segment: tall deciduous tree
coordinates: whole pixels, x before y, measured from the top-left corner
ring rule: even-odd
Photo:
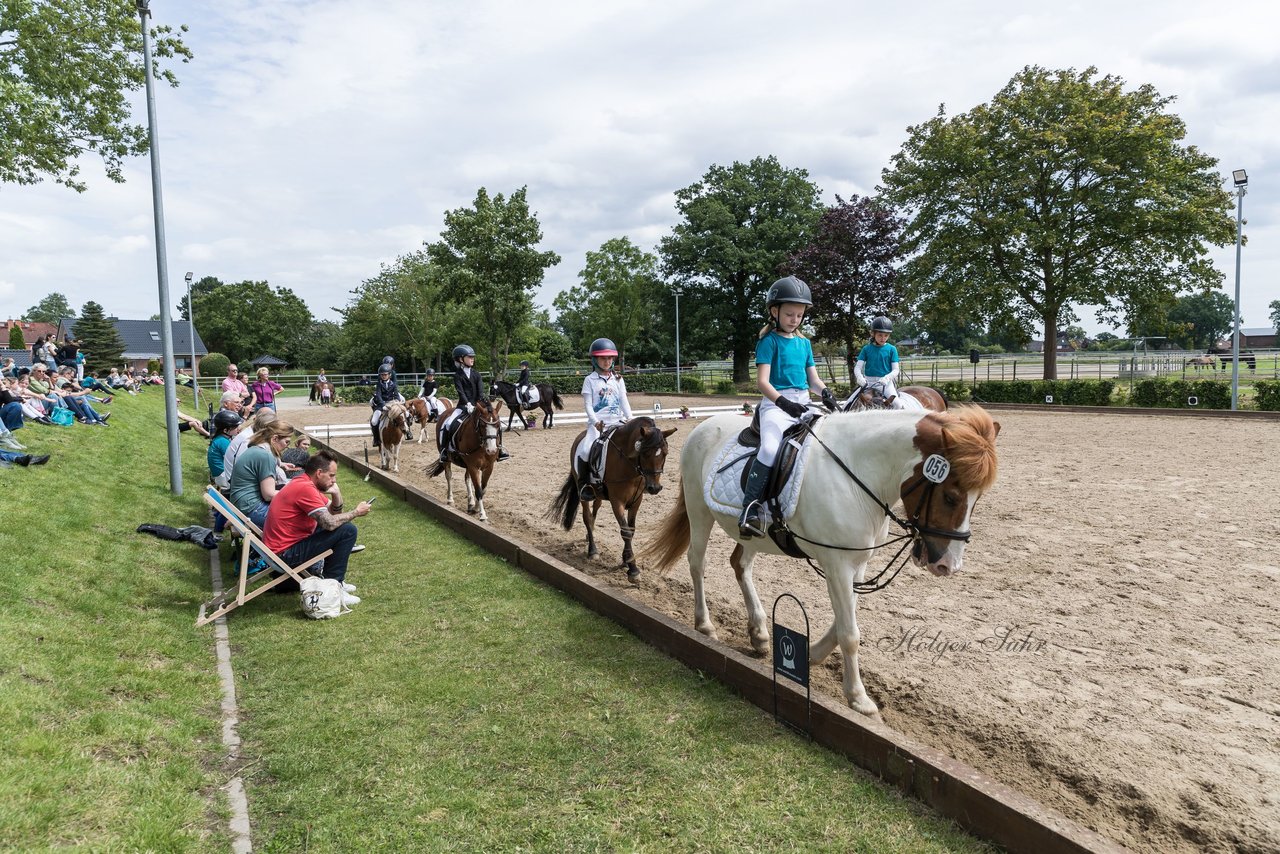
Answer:
[[[1280,335],[1280,300],[1274,300],[1269,303],[1270,313],[1269,318],[1278,335]]]
[[[104,370],[120,364],[125,347],[125,342],[112,322],[105,317],[103,306],[93,301],[88,301],[83,305],[81,315],[74,325],[75,334],[85,355],[85,365],[88,370]]]
[[[670,236],[663,239],[659,248],[665,274],[684,290],[682,325],[697,349],[717,342],[721,351],[727,346],[733,350],[734,379],[746,382],[752,365],[757,333],[766,314],[763,299],[787,259],[806,244],[820,213],[819,191],[803,169],[785,169],[773,155],[725,167],[713,165],[700,181],[676,192],[676,207],[681,219]]]
[[[405,357],[427,362],[448,347],[454,333],[450,326],[451,306],[442,299],[443,275],[429,260],[424,250],[398,257],[394,264],[384,264],[377,275],[365,281],[355,292],[357,299],[344,313],[351,331],[371,343],[372,351],[361,345],[355,348],[372,356],[380,349],[384,351],[378,357],[393,355],[402,363]],[[362,371],[373,371],[379,362],[371,361]]]
[[[587,251],[584,269],[579,273],[582,284],[558,295],[553,303],[561,314],[577,315],[579,328],[575,344],[579,353],[584,352],[594,338],[604,336],[615,341],[624,360],[627,349],[645,327],[653,323],[656,305],[661,298],[663,285],[658,274],[658,260],[656,256],[642,250],[625,237],[618,237],[605,242],[598,251]]]
[[[1213,288],[1223,277],[1208,261],[1206,244],[1224,245],[1234,238],[1229,199],[1215,170],[1216,160],[1181,142],[1185,135],[1183,120],[1166,110],[1171,101],[1148,84],[1127,92],[1123,79],[1097,75],[1096,69],[1051,71],[1027,66],[988,103],[949,119],[942,108],[936,117],[909,130],[909,139],[882,176],[886,197],[913,215],[906,233],[908,251],[916,254],[903,271],[917,294],[949,290],[989,314],[1008,306],[1045,326],[1045,378],[1057,377],[1053,341],[1072,304],[1096,307],[1100,319],[1113,320],[1134,305],[1154,302],[1158,295]]]
[[[786,269],[808,283],[813,293],[812,323],[819,339],[844,346],[850,377],[861,341],[865,339],[871,317],[878,314],[892,314],[903,303],[903,293],[899,286],[896,265],[900,259],[900,236],[904,223],[889,207],[869,198],[855,196],[846,201],[837,196],[835,205],[824,211],[815,229],[812,242],[789,259]]]
[[[274,288],[264,281],[246,281],[221,286],[194,297],[195,325],[208,350],[225,353],[234,360],[241,361],[266,353],[296,364],[299,356],[293,347],[300,335],[311,327],[313,318],[306,304],[288,288]]]
[[[531,319],[533,313],[532,292],[542,283],[546,269],[560,262],[560,256],[552,251],[539,251],[536,247],[543,237],[536,215],[530,211],[527,201],[527,188],[523,187],[507,198],[500,194],[490,197],[485,188],[479,188],[473,207],[456,209],[445,214],[445,228],[438,242],[426,245],[427,256],[444,274],[444,297],[474,307],[482,319],[477,331],[481,343],[488,351],[490,365],[496,375],[504,374],[513,336]]]
[[[75,318],[75,312],[70,306],[66,296],[58,291],[48,295],[35,305],[27,310],[22,319],[29,322],[57,323],[64,318]]]
[[[123,182],[122,159],[147,152],[147,128],[132,121],[128,94],[144,86],[144,63],[141,24],[134,2],[92,2],[88,0],[0,0],[0,155],[0,182],[34,184],[47,177],[82,193],[87,185],[78,179],[80,155],[94,153],[101,157],[108,177]],[[152,27],[155,74],[176,87],[177,79],[171,71],[160,67],[160,60],[178,57],[187,62],[192,54],[170,26]]]
[[[1220,290],[1181,296],[1168,313],[1168,319],[1174,326],[1174,337],[1176,342],[1189,349],[1209,349],[1217,340],[1230,336],[1234,314],[1234,301]]]

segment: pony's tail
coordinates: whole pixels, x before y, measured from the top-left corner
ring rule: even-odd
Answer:
[[[565,531],[571,531],[579,504],[579,496],[576,482],[573,473],[569,473],[559,493],[549,506],[545,516],[549,519],[557,520]]]
[[[426,474],[430,479],[442,473],[444,470],[445,463],[438,459],[426,468]]]
[[[563,403],[557,391],[553,387],[552,394],[552,403],[555,409],[560,410],[564,409]]]
[[[691,537],[691,532],[681,479],[677,485],[678,491],[677,504],[668,514],[662,522],[652,541],[638,553],[637,558],[656,567],[661,572],[668,570],[680,557],[687,553]]]

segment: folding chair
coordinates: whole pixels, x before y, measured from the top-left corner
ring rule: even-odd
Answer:
[[[237,585],[200,606],[196,626],[204,626],[274,587],[289,577],[299,582],[310,576],[308,569],[333,553],[331,548],[296,567],[292,567],[268,548],[263,541],[263,531],[242,513],[213,486],[209,486],[203,499],[215,510],[227,519],[226,525],[243,539]],[[256,574],[251,582],[248,571],[252,551],[258,552],[267,562],[268,568]],[[271,569],[279,570],[282,574],[272,577]]]

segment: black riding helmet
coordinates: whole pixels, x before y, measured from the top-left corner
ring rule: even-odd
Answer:
[[[243,418],[238,414],[230,410],[224,409],[217,412],[213,417],[212,424],[215,429],[215,434],[221,432],[229,432],[239,427],[243,422]]]
[[[470,346],[465,344],[461,344],[453,348],[452,355],[453,361],[456,363],[460,362],[465,356],[475,356],[475,350]]]
[[[769,309],[776,305],[787,303],[792,303],[813,306],[811,290],[803,281],[793,276],[788,276],[774,282],[767,293],[766,308]]]
[[[892,332],[892,321],[887,317],[882,315],[874,318],[871,323],[871,332],[879,331]]]

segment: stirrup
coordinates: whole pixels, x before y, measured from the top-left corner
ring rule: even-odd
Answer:
[[[579,489],[579,500],[583,503],[595,501],[597,497],[595,487],[592,483],[588,481],[582,484]]]
[[[738,520],[740,536],[745,538],[764,537],[766,533],[760,526],[760,503],[757,499],[747,503]]]

